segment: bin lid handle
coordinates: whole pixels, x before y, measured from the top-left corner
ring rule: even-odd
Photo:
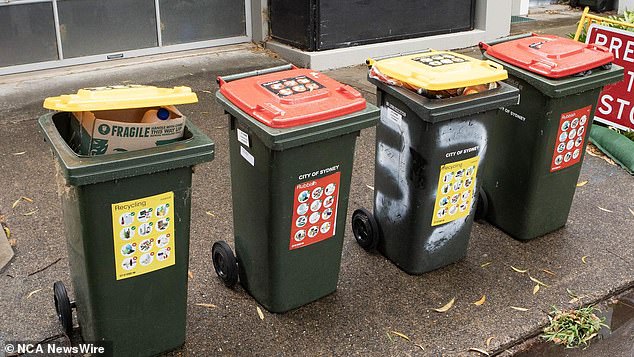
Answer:
[[[504,70],[504,67],[500,64],[490,60],[486,60],[485,63],[490,66],[498,70]]]
[[[272,118],[274,118],[278,116],[284,115],[285,112],[272,104],[273,103],[265,103],[261,104],[256,104],[254,111],[254,115],[257,116],[257,113],[260,113],[260,116]]]

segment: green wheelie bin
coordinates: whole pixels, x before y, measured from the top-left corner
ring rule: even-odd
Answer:
[[[72,283],[76,299],[71,301],[63,283],[59,281],[54,284],[54,300],[58,317],[66,333],[70,334],[73,328],[72,309],[76,310],[83,341],[103,345],[110,356],[152,356],[177,348],[185,342],[192,174],[193,166],[213,159],[214,144],[188,120],[176,120],[164,125],[179,126],[184,131],[180,140],[149,148],[102,155],[86,155],[78,153],[82,144],[76,140],[89,134],[77,132],[80,113],[92,112],[98,116],[104,109],[114,116],[122,108],[139,108],[196,102],[196,95],[185,87],[168,89],[145,86],[81,89],[77,94],[48,98],[43,105],[58,112],[39,117],[39,126],[56,159],[58,193],[61,199]],[[124,133],[116,128],[120,122],[101,122],[99,131],[113,135]],[[130,123],[127,133],[135,137],[153,124]]]
[[[232,287],[239,281],[244,289],[269,311],[281,313],[309,303],[335,291],[337,287],[356,139],[362,129],[376,125],[379,110],[367,102],[357,90],[312,70],[295,68],[290,65],[218,78],[220,89],[215,96],[229,115],[229,133],[235,248],[236,256],[225,241],[217,241],[212,248],[213,268],[227,286]]]
[[[352,228],[358,244],[369,251],[375,248],[408,274],[421,274],[453,263],[466,255],[480,184],[480,172],[489,160],[492,150],[488,140],[493,134],[484,124],[493,121],[497,107],[516,104],[519,98],[518,90],[500,81],[508,77],[502,66],[492,62],[479,60],[454,52],[429,50],[425,52],[367,62],[370,67],[369,81],[377,86],[377,103],[381,109],[380,122],[377,126],[374,189],[374,214],[362,208],[355,211],[352,217]]]
[[[611,64],[614,56],[605,48],[597,45],[580,43],[572,40],[550,35],[525,34],[481,45],[485,58],[503,64],[509,73],[508,83],[520,89],[521,103],[515,106],[504,106],[497,111],[497,119],[489,129],[495,134],[490,137],[491,155],[490,164],[483,173],[483,200],[489,202],[477,214],[518,240],[529,240],[546,234],[564,226],[568,217],[577,183],[599,94],[605,85],[621,81],[623,77],[623,68]]]

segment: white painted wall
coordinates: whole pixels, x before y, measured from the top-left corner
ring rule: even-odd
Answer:
[[[251,0],[252,38],[252,42],[262,42],[266,40],[268,36],[268,11],[267,0]]]
[[[510,14],[517,16],[521,16],[528,15],[529,9],[529,0],[512,0],[512,13]]]
[[[623,11],[627,9],[629,11],[630,11],[634,10],[634,0],[617,0],[618,2],[618,11],[619,13],[623,13]]]

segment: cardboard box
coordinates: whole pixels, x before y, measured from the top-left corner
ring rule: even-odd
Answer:
[[[146,111],[160,108],[156,107],[114,110],[73,112],[74,119],[72,123],[73,135],[69,144],[81,154],[90,156],[115,153],[148,148],[176,141],[182,138],[186,119],[174,106],[162,106],[170,112],[170,119],[153,123],[140,123],[142,118]]]

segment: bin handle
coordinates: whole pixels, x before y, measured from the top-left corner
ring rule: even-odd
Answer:
[[[431,52],[432,50],[429,48],[425,48],[425,49],[409,51],[405,52],[401,52],[394,54],[387,55],[373,58],[370,58],[366,59],[366,64],[368,68],[372,68],[373,66],[377,61],[391,58],[404,56],[416,54],[423,53]]]
[[[228,82],[244,78],[255,76],[287,70],[295,69],[299,68],[291,64],[287,64],[279,66],[263,69],[250,71],[248,72],[240,73],[224,76],[218,76],[216,80],[220,87]]]
[[[587,44],[588,47],[594,50],[602,52],[609,52],[608,48],[604,46],[595,44],[596,43],[590,43],[592,44]]]
[[[504,70],[504,67],[500,64],[490,60],[486,60],[486,63],[490,66],[498,70]]]
[[[490,41],[488,43],[482,42],[479,43],[480,50],[481,49],[485,51],[488,50],[489,47],[497,44],[506,42],[520,39],[529,37],[537,35],[535,33],[529,32],[530,33],[525,33],[501,38]]]

